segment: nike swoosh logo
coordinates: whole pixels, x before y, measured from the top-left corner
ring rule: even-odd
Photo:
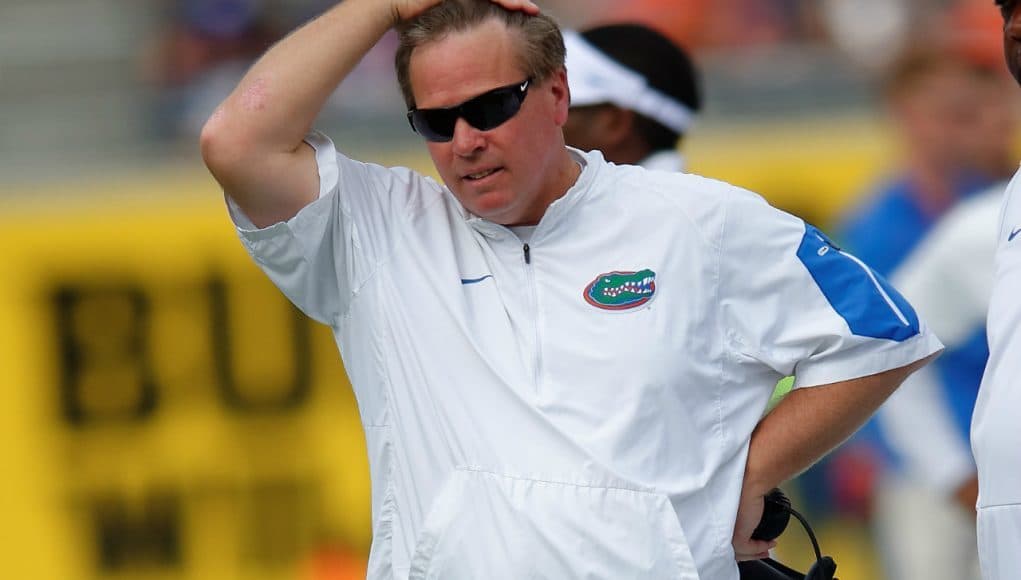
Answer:
[[[1021,228],[1018,228],[1011,233],[1008,239],[1008,242],[1012,242],[1020,233],[1021,235]]]
[[[492,274],[483,277],[475,279],[461,279],[462,285],[471,285],[480,283],[488,279],[493,278]]]

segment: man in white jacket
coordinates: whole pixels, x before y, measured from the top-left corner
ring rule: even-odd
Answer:
[[[765,557],[773,542],[751,540],[768,491],[809,465],[855,430],[905,378],[942,348],[896,291],[810,226],[738,188],[698,177],[609,164],[599,155],[566,148],[562,132],[570,97],[560,30],[528,0],[345,0],[270,49],[208,122],[202,136],[203,158],[224,189],[243,244],[273,281],[309,316],[332,327],[359,404],[370,458],[374,519],[370,579],[654,578],[736,580],[737,561]],[[444,184],[402,168],[387,168],[348,159],[311,126],[324,102],[368,50],[394,25],[401,31],[396,67],[413,129],[422,135]],[[795,373],[796,391],[762,419],[777,379]]]
[[[995,275],[987,322],[990,356],[979,392],[972,424],[972,447],[978,469],[978,543],[983,579],[1002,580],[1016,577],[1021,566],[1021,553],[1017,550],[1021,542],[1021,427],[1018,419],[1021,408],[1021,197],[1019,179],[1016,175],[1007,188],[996,233]],[[1013,76],[1021,84],[1021,9],[1017,0],[997,0],[1004,20],[1003,37],[1007,66]]]

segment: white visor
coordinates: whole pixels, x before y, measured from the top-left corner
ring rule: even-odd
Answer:
[[[644,77],[614,60],[589,43],[575,31],[563,31],[566,49],[566,64],[572,106],[582,106],[602,104],[611,104],[637,112],[679,133],[684,133],[692,124],[694,113],[690,108],[650,86]]]

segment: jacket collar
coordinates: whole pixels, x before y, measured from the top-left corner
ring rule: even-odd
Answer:
[[[578,201],[584,198],[589,192],[606,162],[600,152],[594,151],[586,153],[576,149],[568,147],[571,157],[583,168],[575,183],[564,195],[553,202],[547,209],[533,235],[533,240],[537,240],[542,237],[543,233],[550,230],[566,216]],[[472,214],[460,205],[462,213],[469,225],[484,235],[495,237],[503,236],[511,231],[506,227],[489,221]]]

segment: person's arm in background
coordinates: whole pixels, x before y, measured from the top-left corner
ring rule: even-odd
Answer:
[[[781,401],[757,426],[752,436],[733,542],[738,560],[765,558],[771,543],[751,540],[751,535],[761,519],[764,497],[769,491],[803,471],[853,434],[895,390],[908,375],[934,359],[936,354],[911,364],[875,375],[828,385],[795,389]]]
[[[977,474],[967,439],[954,423],[946,404],[938,374],[931,366],[912,375],[878,412],[877,417],[889,444],[904,462],[906,472],[941,494],[952,497],[968,511],[974,511],[977,498]]]
[[[201,135],[202,155],[209,169],[225,191],[259,228],[289,219],[315,199],[319,190],[314,150],[303,142],[317,116],[332,93],[387,31],[399,22],[416,16],[442,0],[345,0],[280,41],[255,64],[206,124]],[[492,0],[508,8],[536,12],[537,8],[527,0]]]
[[[965,343],[975,330],[984,327],[992,286],[996,239],[987,233],[995,230],[1005,187],[1005,182],[960,204],[937,225],[902,265],[892,278],[894,284],[925,318],[929,326],[951,350]],[[892,448],[904,460],[906,472],[937,492],[954,499],[967,511],[974,511],[977,499],[977,474],[966,434],[954,422],[944,389],[977,388],[978,376],[974,385],[945,385],[934,368],[926,368],[911,376],[879,411],[878,418]]]

